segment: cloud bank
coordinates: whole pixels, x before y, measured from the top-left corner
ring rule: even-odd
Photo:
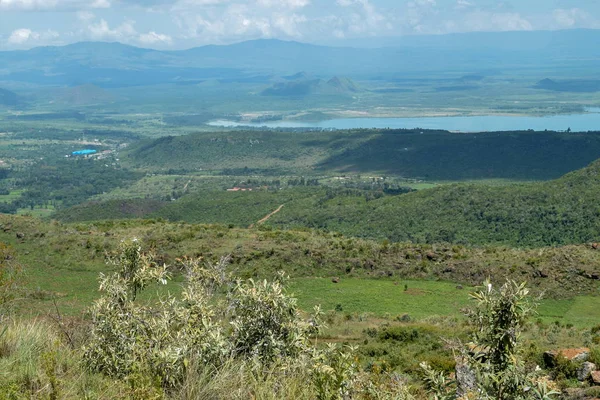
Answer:
[[[225,43],[258,38],[278,38],[320,43],[327,43],[361,37],[395,36],[419,34],[440,34],[460,32],[587,28],[600,28],[600,3],[588,0],[568,1],[569,7],[554,7],[564,1],[549,2],[544,0],[512,1],[470,0],[174,0],[0,0],[0,48],[26,48],[40,45],[59,44],[85,40],[118,41],[135,45],[160,48],[182,48],[212,43]]]

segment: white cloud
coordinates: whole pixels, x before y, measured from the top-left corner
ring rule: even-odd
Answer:
[[[175,23],[182,31],[185,39],[203,43],[223,43],[249,39],[278,37],[300,39],[306,34],[308,24],[311,20],[305,15],[300,13],[300,9],[310,4],[309,0],[256,0],[249,4],[236,1],[220,7],[207,6],[188,10],[178,10],[174,18]]]
[[[77,38],[86,38],[94,40],[116,41],[136,45],[164,47],[169,46],[173,43],[173,38],[169,35],[157,32],[153,30],[146,33],[140,33],[135,28],[136,21],[131,20],[127,20],[117,26],[112,26],[104,19],[96,20],[94,14],[91,13],[80,16],[80,20],[87,23],[82,31],[77,34]]]
[[[36,11],[59,10],[73,10],[93,8],[109,8],[111,5],[110,0],[0,0],[0,10],[11,11]]]
[[[467,0],[457,0],[456,3],[455,7],[456,9],[461,10],[473,7],[475,6],[475,4]]]
[[[87,31],[90,37],[94,40],[105,40],[128,41],[133,37],[137,36],[137,33],[134,27],[135,21],[129,20],[124,22],[116,28],[111,28],[105,19],[101,19],[99,22],[88,24]]]
[[[38,36],[40,35],[36,33],[29,29],[22,28],[24,29],[18,29],[12,32],[8,40],[9,43],[14,44],[22,44],[28,41],[32,38],[40,37]]]
[[[95,19],[95,14],[88,11],[80,11],[77,13],[77,17],[80,21],[87,22],[88,22],[94,19]]]
[[[562,28],[570,28],[578,26],[594,27],[598,25],[592,16],[587,12],[581,9],[577,8],[573,8],[571,9],[555,9],[553,12],[554,21]]]
[[[463,20],[463,24],[459,25],[461,31],[526,31],[533,30],[533,26],[530,21],[522,16],[518,13],[504,12],[475,11],[467,14]]]
[[[18,46],[28,44],[40,44],[44,42],[48,42],[58,38],[60,36],[56,31],[50,30],[43,32],[37,32],[30,29],[25,28],[21,28],[13,31],[8,39],[8,44]]]
[[[272,24],[275,29],[281,31],[286,35],[290,37],[295,37],[297,38],[302,36],[301,32],[300,27],[303,23],[307,22],[307,18],[303,15],[292,14],[292,15],[281,14],[279,15],[275,15],[272,19]]]
[[[173,39],[169,36],[164,34],[159,34],[153,31],[147,32],[149,33],[139,35],[139,41],[143,44],[147,45],[164,44],[171,44]]]
[[[260,6],[270,8],[274,7],[285,8],[291,8],[293,9],[298,8],[302,8],[307,6],[312,2],[309,0],[257,0],[257,4]]]
[[[38,10],[49,9],[53,8],[57,6],[58,2],[57,0],[0,0],[0,9],[5,10]]]
[[[349,14],[340,16],[339,19],[345,27],[346,32],[356,35],[364,34],[371,36],[391,29],[391,25],[387,18],[376,8],[370,0],[336,0],[336,4],[343,8],[348,8],[353,11]],[[340,37],[340,29],[338,26],[336,36]]]
[[[92,8],[110,8],[111,6],[111,5],[110,1],[106,0],[94,0],[90,6]]]
[[[422,7],[433,7],[437,5],[437,4],[436,0],[415,0],[415,4]]]

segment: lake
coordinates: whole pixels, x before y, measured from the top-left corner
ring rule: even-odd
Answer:
[[[587,113],[577,114],[548,116],[544,117],[526,116],[467,116],[445,117],[399,118],[343,118],[314,122],[280,120],[259,123],[239,122],[227,120],[217,120],[209,122],[208,125],[223,127],[238,127],[299,128],[342,129],[367,128],[389,128],[396,129],[407,128],[440,129],[444,130],[468,132],[495,131],[511,131],[532,129],[538,131],[548,130],[563,131],[569,128],[573,131],[600,131],[600,108],[588,108]]]

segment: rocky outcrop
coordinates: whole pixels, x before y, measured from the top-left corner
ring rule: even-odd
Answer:
[[[546,364],[551,367],[555,366],[556,357],[560,355],[561,356],[570,361],[580,362],[584,362],[588,360],[589,356],[590,350],[589,348],[572,348],[570,349],[563,349],[556,351],[549,351],[545,352],[543,356]]]
[[[473,392],[476,390],[477,386],[476,374],[469,365],[467,359],[464,357],[457,357],[456,360],[455,375],[457,387],[457,393],[458,397],[461,397],[467,395],[467,393]]]
[[[596,371],[596,366],[594,363],[588,362],[584,362],[578,370],[577,373],[577,378],[579,381],[583,381],[587,380],[590,376],[592,372]]]
[[[600,371],[594,371],[592,372],[591,372],[590,376],[592,383],[596,385],[600,385]]]

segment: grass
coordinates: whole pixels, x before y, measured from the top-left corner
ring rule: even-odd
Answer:
[[[382,317],[394,317],[408,314],[411,318],[422,319],[437,316],[460,316],[462,309],[471,305],[468,293],[474,289],[466,286],[461,291],[454,283],[439,281],[427,281],[401,280],[397,281],[351,278],[342,278],[339,283],[333,283],[331,279],[319,278],[300,278],[292,280],[289,291],[296,295],[302,309],[309,310],[319,303],[324,311],[334,310],[340,307],[342,312],[348,314],[362,314],[367,313]],[[600,320],[600,298],[592,296],[580,296],[570,299],[543,299],[538,307],[538,317],[546,323],[558,321],[564,325],[569,324],[581,328],[597,325]]]
[[[7,195],[0,195],[0,202],[9,203],[19,198],[23,192],[25,190],[13,190]]]
[[[555,298],[568,300],[545,300],[540,311],[542,320],[589,327],[600,314],[594,307],[599,289],[597,282],[580,275],[597,271],[600,264],[600,253],[588,245],[526,249],[495,247],[478,248],[420,245],[367,241],[314,230],[294,231],[281,231],[266,229],[244,229],[219,225],[199,225],[143,220],[113,221],[73,224],[41,221],[32,217],[2,215],[0,219],[0,241],[14,248],[14,260],[22,266],[29,297],[20,303],[19,312],[29,315],[55,313],[52,298],[56,298],[61,313],[76,316],[89,307],[98,295],[97,286],[99,273],[111,271],[113,267],[105,264],[105,253],[113,251],[121,239],[136,237],[141,239],[146,247],[155,247],[162,262],[176,266],[176,259],[186,255],[214,261],[227,254],[232,256],[231,271],[243,278],[269,278],[277,271],[284,270],[293,278],[290,291],[298,295],[301,308],[309,311],[315,304],[322,304],[324,310],[333,310],[339,303],[344,313],[371,313],[377,316],[395,316],[407,313],[417,319],[437,315],[457,315],[469,302],[467,294],[471,285],[478,285],[489,275],[494,282],[501,282],[508,278],[519,281],[527,279],[534,293],[545,292]],[[176,292],[179,288],[177,280],[160,291]],[[331,282],[333,275],[342,278],[338,285]],[[459,282],[466,288],[459,291],[455,282]],[[572,270],[577,270],[581,273],[573,276]],[[17,233],[25,235],[18,239]]]
[[[39,206],[35,206],[33,209],[29,208],[22,208],[17,210],[17,215],[25,215],[34,217],[43,218],[51,216],[55,212],[55,208],[51,205],[45,207]]]
[[[559,300],[551,299],[546,299],[541,302],[538,311],[540,318],[545,321],[552,322],[557,321],[563,324],[571,324],[578,327],[591,327],[600,324],[600,298],[593,296],[578,296],[571,299],[563,299]]]
[[[417,319],[438,315],[454,315],[459,313],[460,309],[467,306],[469,302],[467,294],[469,290],[458,290],[456,284],[448,282],[405,280],[396,281],[349,278],[342,278],[339,283],[333,283],[331,279],[321,278],[301,278],[293,280],[289,290],[297,296],[302,309],[309,310],[316,305],[320,304],[323,310],[333,310],[339,305],[344,313],[371,313],[377,316],[393,316],[407,314]]]

